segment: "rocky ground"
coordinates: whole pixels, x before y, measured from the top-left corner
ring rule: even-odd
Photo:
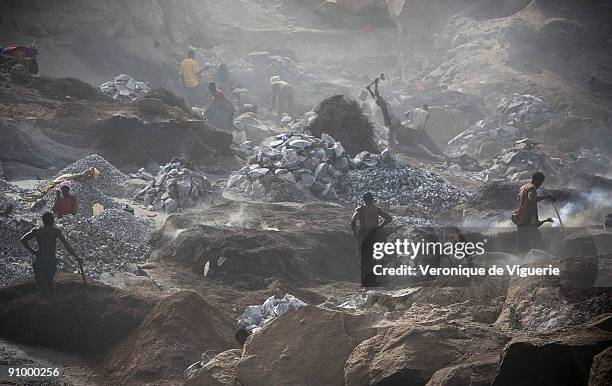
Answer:
[[[0,365],[59,367],[61,375],[53,379],[16,379],[0,373],[0,383],[95,385],[140,384],[237,385],[610,385],[612,233],[603,226],[612,211],[610,108],[609,32],[609,5],[602,2],[536,1],[324,1],[317,5],[302,0],[169,2],[59,2],[54,9],[32,1],[1,3],[0,10],[14,18],[0,18],[1,43],[39,39],[41,77],[3,75],[0,89]],[[386,281],[384,288],[362,289],[359,283],[360,268],[349,223],[362,195],[369,190],[393,217],[387,237],[448,238],[460,227],[469,240],[488,240],[487,254],[475,260],[438,259],[441,266],[507,264],[535,267],[560,266],[561,277],[422,278]],[[56,222],[84,262],[85,285],[75,261],[59,246],[58,298],[45,302],[35,292],[29,255],[18,241],[53,204],[55,190],[43,191],[52,180],[93,167],[101,173],[96,179],[72,182],[80,203],[78,213]],[[236,114],[233,132],[208,127],[199,109],[189,110],[177,95],[176,66],[188,47],[196,48],[199,63],[226,63],[234,80],[243,85],[242,104],[258,105],[258,111]],[[408,151],[390,152],[383,120],[373,100],[357,101],[358,94],[383,70],[387,76],[380,89],[398,119],[407,125],[405,111],[425,103],[431,106],[427,132],[444,155]],[[541,194],[554,194],[558,204],[540,203],[540,218],[561,216],[567,228],[546,225],[543,232],[551,247],[514,255],[514,226],[509,220],[520,184],[538,169],[548,175]],[[288,116],[271,112],[269,79],[274,74],[291,83],[296,91],[295,110]],[[148,83],[149,92],[125,99],[102,84],[123,72]],[[94,214],[94,204],[103,204],[103,212]],[[213,80],[212,69],[202,79]]]

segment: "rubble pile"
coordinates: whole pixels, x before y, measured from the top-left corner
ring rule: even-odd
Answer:
[[[612,162],[611,158],[602,153],[599,149],[595,148],[589,149],[581,148],[580,150],[570,153],[570,156],[574,163],[576,170],[591,174],[602,172],[607,172]]]
[[[134,80],[131,76],[124,74],[120,74],[110,81],[105,82],[100,85],[99,88],[103,93],[112,97],[115,99],[122,98],[136,99],[144,97],[150,90],[150,88],[147,83]]]
[[[128,176],[126,175],[105,159],[97,154],[91,154],[83,158],[62,169],[52,180],[64,174],[79,173],[92,167],[98,170],[100,173],[97,178],[89,182],[92,186],[103,191],[107,194],[114,194],[118,193],[118,186],[127,180]]]
[[[167,213],[172,213],[176,211],[180,208],[188,208],[197,205],[210,206],[221,199],[222,193],[222,188],[213,183],[203,174],[189,164],[175,157],[171,162],[160,168],[159,173],[155,177],[141,169],[137,175],[140,178],[148,180],[147,186],[135,195],[133,199],[142,200],[147,209],[158,211],[163,210]]]
[[[32,255],[20,244],[20,238],[34,226],[31,223],[13,218],[0,216],[0,286],[8,284],[16,278],[26,276],[32,274],[31,261]]]
[[[267,194],[285,183],[292,185],[299,191],[310,192],[320,198],[332,200],[336,199],[335,183],[340,175],[349,170],[352,164],[374,164],[373,155],[360,154],[353,160],[349,157],[341,143],[336,141],[329,135],[323,133],[320,139],[308,134],[284,133],[276,136],[276,140],[269,145],[256,148],[256,154],[248,158],[246,166],[231,175],[226,184],[227,188],[257,198],[262,198]]]
[[[77,197],[78,207],[77,216],[82,217],[90,217],[93,213],[93,206],[96,204],[101,204],[105,209],[120,208],[121,204],[117,203],[111,196],[107,194],[107,190],[102,190],[95,187],[92,181],[85,181],[83,182],[73,182],[70,190],[71,194]],[[58,189],[52,189],[44,195],[35,208],[41,208],[41,212],[51,211],[54,205]]]
[[[447,210],[468,199],[470,193],[446,181],[434,173],[411,167],[400,160],[393,160],[390,167],[372,163],[376,158],[366,160],[372,167],[365,169],[351,170],[346,176],[344,183],[346,189],[339,194],[339,201],[359,206],[362,201],[362,196],[367,192],[373,192],[379,202],[391,206],[407,206],[419,212],[429,214]]]
[[[512,181],[517,181],[530,178],[533,173],[537,171],[542,171],[550,180],[558,183],[562,183],[568,179],[567,167],[562,160],[550,157],[538,149],[538,143],[525,138],[515,142],[512,147],[504,150],[502,154],[493,159],[493,163],[487,170],[483,171],[483,177],[484,181],[496,179],[504,179]]]
[[[322,101],[315,111],[316,115],[308,127],[311,133],[319,138],[325,132],[343,143],[347,151],[351,154],[356,154],[362,151],[378,152],[378,148],[374,140],[374,128],[367,115],[363,114],[359,105],[356,101],[345,98],[343,95],[336,95]]]
[[[86,219],[69,215],[57,220],[58,225],[79,256],[85,260],[84,268],[88,276],[98,277],[104,272],[135,271],[135,264],[144,261],[150,250],[150,235],[153,229],[153,221],[145,218],[137,217],[126,211],[118,209],[107,209],[96,215]],[[62,248],[58,248],[58,256],[64,256],[67,252]]]
[[[282,299],[276,299],[274,295],[270,296],[262,305],[254,305],[248,306],[238,320],[238,327],[243,328],[247,331],[263,327],[271,321],[292,309],[296,309],[308,305],[288,292]]]
[[[494,118],[489,120],[479,120],[473,126],[459,134],[448,142],[448,156],[455,157],[465,154],[473,155],[483,159],[496,154],[498,150],[505,147],[518,138],[523,137],[533,137],[534,130],[552,118],[548,103],[541,97],[529,95],[523,95],[515,93],[510,97],[503,98],[497,105],[497,111]]]
[[[375,192],[380,201],[392,206],[409,206],[418,211],[427,213],[437,208],[448,209],[468,197],[468,193],[445,181],[435,174],[411,167],[393,157],[387,149],[379,154],[362,151],[353,158],[348,155],[342,144],[323,132],[320,139],[308,134],[285,133],[276,136],[276,140],[265,146],[256,147],[256,153],[247,160],[247,165],[232,174],[226,183],[227,188],[242,194],[256,198],[265,198],[277,191],[289,186],[294,188],[294,193],[307,192],[318,198],[328,200],[339,200],[346,203],[359,204],[364,193],[368,191]],[[296,201],[290,197],[288,201]]]

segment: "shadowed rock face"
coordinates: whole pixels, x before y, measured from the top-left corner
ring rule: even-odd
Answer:
[[[589,385],[594,386],[603,386],[608,385],[612,383],[612,346],[599,354],[594,358],[589,377]]]
[[[594,357],[612,344],[612,332],[610,328],[610,320],[612,316],[608,316],[589,326],[574,328],[561,333],[532,337],[518,338],[510,342],[504,351],[493,386],[520,385],[586,385],[589,378],[589,374]]]
[[[169,263],[189,264],[196,272],[202,272],[206,263],[225,280],[243,280],[247,282],[272,277],[308,282],[324,280],[359,280],[359,261],[355,256],[354,241],[349,224],[352,212],[344,208],[315,204],[273,204],[233,202],[203,211],[176,215],[170,217],[155,237],[152,258]],[[220,267],[215,267],[222,256],[225,260]]]

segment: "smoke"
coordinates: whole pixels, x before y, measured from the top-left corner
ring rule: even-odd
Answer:
[[[558,210],[564,225],[569,227],[596,226],[602,225],[604,218],[608,213],[612,213],[612,194],[601,189],[597,189],[590,192],[581,192],[577,200],[570,201],[562,205]],[[545,211],[541,211],[542,216],[547,216],[555,219],[553,226],[559,226],[553,206],[549,204]]]

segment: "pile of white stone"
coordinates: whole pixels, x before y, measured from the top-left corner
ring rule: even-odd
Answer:
[[[533,137],[533,131],[551,119],[553,115],[545,98],[531,95],[514,93],[513,95],[502,99],[496,107],[495,117],[477,121],[473,126],[462,132],[448,142],[447,154],[453,157],[467,154],[481,158],[486,158],[498,154],[499,150],[511,145],[513,141],[523,137]]]
[[[155,177],[141,169],[137,175],[138,177],[148,181],[144,189],[137,193],[133,198],[141,201],[148,210],[163,211],[167,213],[174,213],[180,208],[189,208],[197,205],[210,206],[221,199],[222,193],[222,188],[213,183],[200,171],[179,159],[175,158],[160,169],[159,173]]]
[[[351,169],[374,167],[390,159],[388,151],[378,154],[363,152],[352,158],[345,150],[342,144],[327,134],[322,134],[320,139],[306,133],[285,133],[276,136],[274,140],[267,146],[263,145],[255,149],[255,154],[248,158],[246,166],[231,175],[227,183],[227,188],[240,193],[257,198],[262,198],[280,185],[287,183],[302,191],[311,193],[316,197],[328,200],[333,200],[337,199],[336,184],[340,177]]]

